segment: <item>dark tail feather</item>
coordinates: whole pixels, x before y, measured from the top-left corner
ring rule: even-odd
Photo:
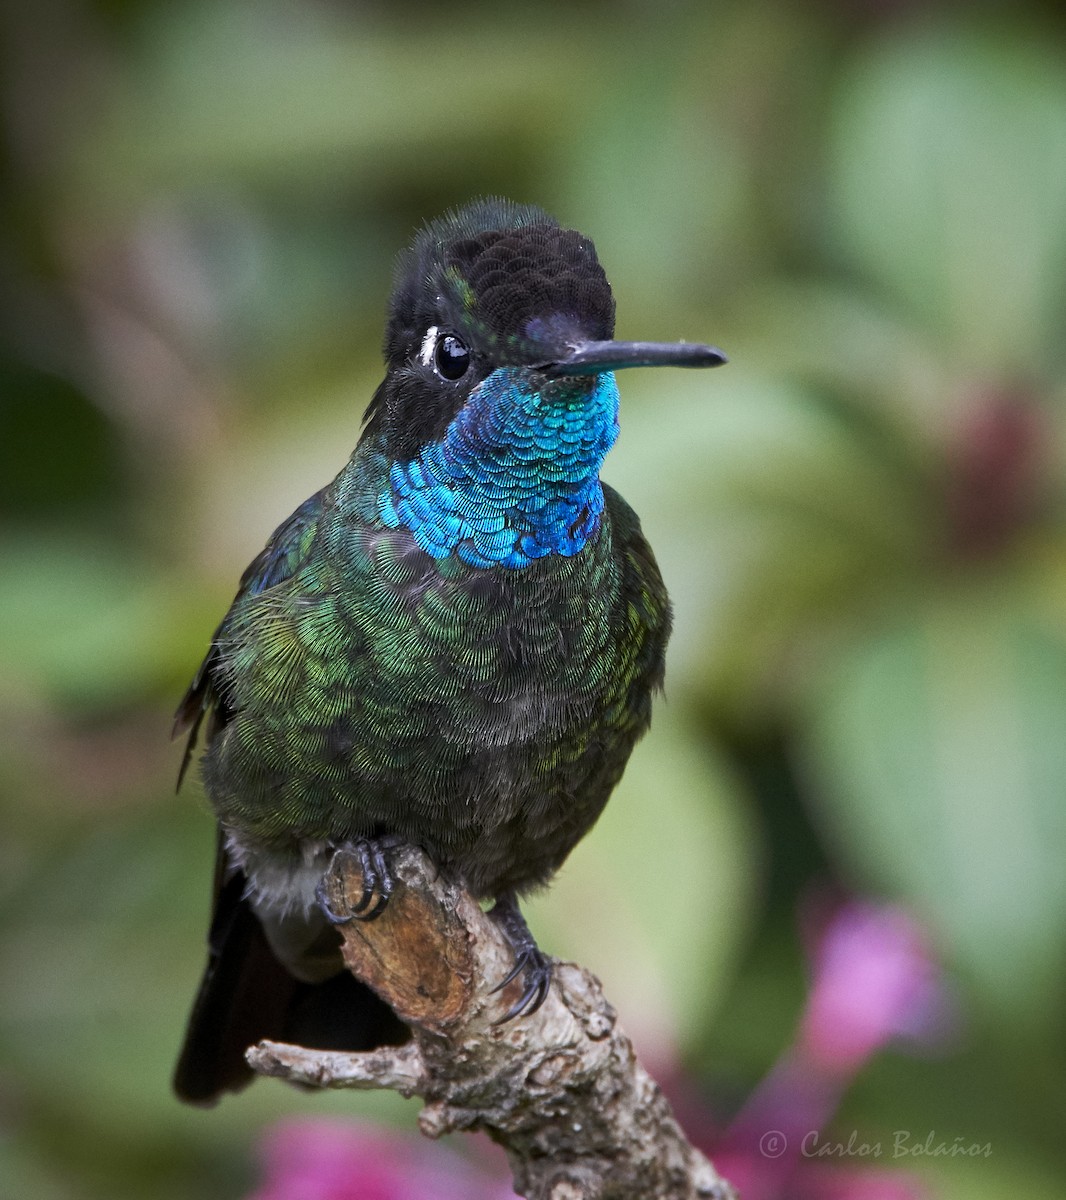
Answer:
[[[212,1104],[222,1092],[240,1090],[254,1075],[243,1058],[245,1049],[263,1037],[279,1036],[297,982],[272,955],[257,918],[243,897],[245,879],[239,873],[227,881],[217,896],[208,963],[194,1005],[174,1078],[175,1091],[182,1100],[195,1104]]]
[[[218,881],[208,963],[193,1008],[173,1080],[178,1097],[191,1104],[212,1105],[223,1092],[240,1090],[255,1077],[244,1058],[245,1049],[265,1037],[312,1047],[356,1051],[406,1041],[410,1031],[372,991],[345,971],[319,984],[303,983],[292,976],[273,954],[260,923],[244,896],[246,880],[240,871]]]

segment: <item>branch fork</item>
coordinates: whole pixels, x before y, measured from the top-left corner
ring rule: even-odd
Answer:
[[[457,1130],[484,1130],[507,1151],[518,1192],[532,1200],[698,1200],[732,1200],[734,1194],[703,1155],[687,1142],[658,1086],[640,1064],[596,978],[577,964],[556,961],[549,995],[536,1013],[494,1025],[523,992],[521,974],[498,993],[492,990],[510,971],[514,954],[503,931],[464,889],[436,872],[423,853],[405,845],[390,856],[396,889],[386,910],[372,922],[354,920],[339,926],[347,967],[372,987],[412,1029],[410,1043],[357,1054],[317,1050],[265,1041],[247,1051],[248,1062],[259,1073],[314,1087],[388,1089],[426,1100],[418,1122],[423,1133],[435,1138]],[[343,914],[363,889],[358,857],[340,849],[324,885],[332,910]]]

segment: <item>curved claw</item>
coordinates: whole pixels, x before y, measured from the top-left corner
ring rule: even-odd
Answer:
[[[352,906],[351,913],[353,918],[366,909],[373,899],[375,890],[375,874],[371,863],[369,847],[366,842],[360,840],[351,847],[359,859],[362,884],[362,890],[359,900]]]
[[[497,920],[515,951],[514,965],[504,978],[489,994],[499,993],[521,975],[524,983],[523,992],[515,1004],[492,1024],[501,1025],[522,1015],[531,1016],[544,1002],[549,992],[552,976],[552,962],[538,947],[522,915],[513,891],[500,895],[490,914]]]
[[[505,978],[490,994],[498,992],[520,974],[524,975],[525,988],[519,998],[504,1015],[493,1022],[493,1026],[502,1025],[520,1016],[530,1016],[542,1006],[549,992],[552,976],[552,963],[538,948],[519,955],[513,968]]]
[[[363,886],[360,897],[347,914],[342,915],[336,912],[329,900],[325,877],[316,887],[316,899],[324,915],[334,925],[344,925],[352,920],[369,921],[376,919],[384,912],[394,891],[394,880],[385,851],[395,843],[393,838],[373,839],[361,838],[344,848],[358,856]]]
[[[352,906],[351,919],[355,918],[364,912],[374,899],[375,891],[375,878],[365,858],[361,860],[361,873],[363,881],[363,887],[359,900]]]
[[[353,914],[341,914],[336,912],[330,901],[326,884],[326,877],[324,876],[317,885],[315,891],[316,902],[326,919],[334,926],[340,926],[348,924],[353,918]]]
[[[380,841],[373,841],[368,844],[370,867],[369,872],[365,860],[363,864],[364,874],[364,892],[367,880],[372,881],[371,894],[376,890],[379,898],[368,911],[357,911],[356,918],[365,921],[375,920],[384,911],[392,897],[394,886],[394,879],[385,852],[385,847]]]
[[[524,954],[518,956],[513,966],[500,983],[490,990],[489,994],[492,995],[500,992],[519,975],[527,964],[526,956]]]

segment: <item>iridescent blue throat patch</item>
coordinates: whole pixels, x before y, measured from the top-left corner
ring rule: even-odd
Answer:
[[[456,553],[472,566],[520,568],[549,554],[575,555],[599,530],[604,501],[598,470],[618,434],[618,389],[612,373],[585,380],[560,379],[541,391],[532,388],[526,374],[514,368],[499,368],[484,380],[450,424],[443,439],[424,448],[416,459],[391,466],[389,484],[378,497],[379,514],[387,527],[408,527],[421,547],[437,559]]]

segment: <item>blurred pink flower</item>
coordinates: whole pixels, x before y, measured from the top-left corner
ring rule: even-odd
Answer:
[[[811,989],[795,1041],[756,1088],[729,1129],[708,1147],[719,1171],[734,1184],[746,1200],[919,1200],[928,1193],[914,1174],[885,1167],[892,1146],[855,1131],[834,1135],[825,1133],[848,1085],[876,1052],[897,1037],[922,1037],[932,1040],[948,1031],[952,1014],[950,998],[922,927],[900,907],[855,900],[835,906],[813,940]]]
[[[445,1147],[423,1142],[416,1133],[395,1133],[373,1125],[348,1120],[324,1118],[294,1118],[272,1125],[261,1142],[260,1154],[265,1180],[248,1200],[514,1200],[514,1193],[505,1180],[507,1174],[491,1167],[480,1167]]]
[[[922,927],[901,908],[855,900],[840,907],[819,938],[813,954],[813,984],[799,1034],[798,1051],[826,1072],[852,1074],[888,1041],[898,1037],[929,1038],[945,1031],[950,1019],[950,1003]]]

